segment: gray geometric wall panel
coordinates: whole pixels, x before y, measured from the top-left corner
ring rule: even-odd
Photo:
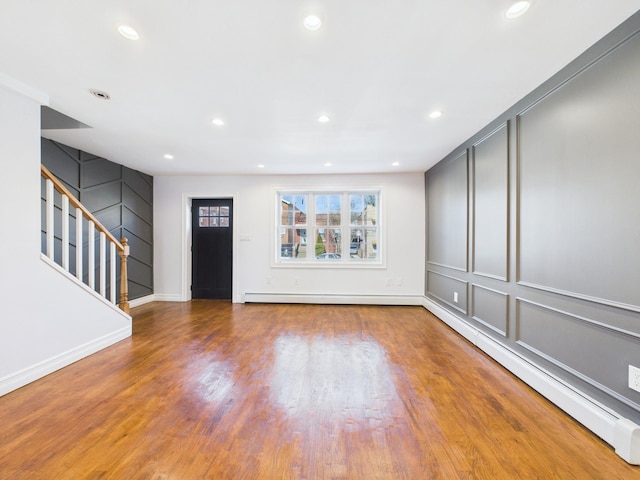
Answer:
[[[88,153],[43,138],[41,142],[41,163],[50,170],[116,238],[127,237],[131,248],[128,264],[129,300],[153,294],[153,177]],[[61,242],[60,225],[55,225],[55,260],[61,259]],[[75,274],[75,232],[70,234],[70,271]],[[85,221],[83,238],[87,239],[87,227]],[[44,219],[43,219],[42,238],[44,247]],[[86,257],[84,271],[87,276]],[[58,209],[60,204],[59,198],[56,203]],[[72,229],[75,229],[75,223],[71,223]],[[119,272],[119,261],[117,267]]]

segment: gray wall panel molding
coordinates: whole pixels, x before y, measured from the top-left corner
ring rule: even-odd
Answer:
[[[130,210],[127,208],[122,208],[122,226],[129,231],[136,232],[136,235],[143,240],[152,241],[153,235],[153,230],[152,225],[142,219]]]
[[[64,182],[69,189],[116,238],[126,236],[130,241],[131,252],[128,263],[129,283],[129,298],[133,300],[153,293],[153,220],[152,216],[153,194],[153,177],[117,164],[105,159],[43,138],[41,155],[42,163]],[[61,258],[61,239],[58,231],[55,243],[55,259]],[[75,255],[70,255],[71,271],[75,273]],[[87,222],[83,222],[83,238],[87,238]],[[83,269],[87,273],[87,261],[85,257]],[[75,236],[72,231],[71,240],[75,244]],[[56,223],[56,231],[60,228]]]
[[[594,319],[579,315],[548,305],[526,299],[522,297],[517,297],[516,301],[520,305],[524,304],[532,306],[552,312],[556,314],[564,316],[581,323],[587,324],[611,332],[630,337],[635,340],[640,340],[640,333],[616,327],[602,321],[598,321]],[[517,342],[522,340],[519,329],[517,331],[516,338]],[[519,325],[520,318],[518,316],[517,321]]]
[[[473,198],[472,221],[472,270],[474,274],[501,280],[508,281],[509,259],[509,122],[505,122],[498,128],[472,146],[472,194]]]
[[[519,102],[517,105],[522,109],[515,114],[520,117],[536,107],[550,96],[568,85],[575,79],[579,77],[599,62],[608,57],[618,49],[624,47],[628,42],[637,41],[640,36],[640,32],[636,30],[624,36],[624,38],[613,45],[609,48],[604,48],[596,53],[598,44],[592,47],[593,51],[591,60],[587,62],[574,61],[550,80],[542,85],[526,98],[527,102]],[[607,40],[604,38],[601,44]]]
[[[464,268],[447,265],[431,261],[428,261],[427,264],[433,266],[440,267],[448,269],[455,271],[463,272],[467,273],[467,269]]]
[[[640,10],[590,49],[459,146],[425,174],[427,215],[426,278],[425,295],[474,328],[485,327],[492,338],[587,395],[640,425],[640,394],[627,387],[628,365],[640,366],[640,193],[637,182],[640,177],[640,80]],[[471,286],[466,310],[452,301],[452,293],[464,283]],[[467,243],[468,272],[451,252],[465,239]],[[467,158],[467,189],[461,188],[460,159]],[[498,241],[491,241],[495,232],[479,228],[483,224],[501,231]]]
[[[122,183],[122,166],[119,165],[102,158],[97,157],[89,160],[87,159],[83,161],[82,166],[81,186],[83,190],[100,185],[113,182],[117,182]]]
[[[141,239],[131,232],[130,232],[125,229],[123,232],[123,236],[127,237],[128,241],[131,251],[135,251],[137,255],[136,256],[138,261],[147,266],[153,269],[153,264],[152,247],[151,243],[145,241]]]
[[[117,178],[103,181],[90,185],[82,187],[83,193],[90,193],[97,189],[103,188],[109,185],[122,185],[122,178]]]
[[[467,314],[468,296],[468,282],[446,274],[429,270],[427,273],[427,294],[446,304],[465,315]],[[454,301],[456,292],[458,301]]]
[[[153,198],[153,178],[140,172],[124,167],[124,183],[143,199],[146,201]]]
[[[640,306],[622,303],[609,300],[602,298],[587,295],[546,286],[534,284],[529,282],[519,281],[518,285],[568,297],[608,306],[631,312],[640,313]]]
[[[473,283],[471,286],[471,306],[470,313],[473,319],[481,323],[504,337],[508,336],[509,316],[509,294],[480,285]]]
[[[77,150],[75,155],[68,148],[50,141],[42,141],[41,146],[42,150],[41,157],[49,159],[49,165],[45,164],[54,175],[75,195],[79,195],[80,164]]]
[[[634,53],[640,50],[640,35],[626,42],[626,49],[616,49],[539,103],[519,118],[519,232],[519,280],[531,284],[547,286],[560,291],[573,291],[584,297],[602,298],[614,304],[640,305],[640,293],[635,286],[640,284],[640,251],[637,247],[640,236],[640,223],[632,220],[637,217],[637,180],[640,176],[640,163],[636,160],[640,147],[640,94],[636,79],[640,78],[640,56]]]
[[[468,271],[468,231],[469,215],[468,211],[469,193],[469,165],[467,151],[443,164],[427,177],[428,213],[428,224],[427,231],[428,239],[427,262],[448,267],[457,270]],[[441,232],[448,232],[444,237]]]
[[[135,213],[138,217],[150,223],[152,218],[152,205],[133,190],[125,183],[122,186],[122,194],[123,200],[126,204],[128,209]]]
[[[98,185],[83,190],[81,202],[94,214],[99,213],[115,206],[119,208],[123,204],[122,185],[120,181],[112,181]]]
[[[583,381],[615,398],[619,401],[635,409],[640,409],[640,393],[634,392],[627,388],[627,365],[638,360],[637,343],[640,337],[635,333],[613,328],[600,322],[521,298],[517,298],[517,343],[522,347]],[[585,367],[585,359],[590,359],[589,366]],[[628,390],[627,395],[622,395],[618,392]],[[597,344],[592,340],[597,337]],[[610,374],[612,370],[618,374]]]
[[[99,211],[93,212],[93,214],[100,223],[119,239],[121,235],[119,230],[122,226],[122,208],[120,204],[116,204]]]

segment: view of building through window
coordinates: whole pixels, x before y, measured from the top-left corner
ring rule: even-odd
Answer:
[[[352,262],[375,261],[381,259],[378,248],[380,235],[379,212],[379,191],[327,192],[278,192],[278,261],[331,262]]]

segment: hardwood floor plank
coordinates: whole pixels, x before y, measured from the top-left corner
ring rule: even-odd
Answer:
[[[185,303],[152,303],[133,309],[134,336],[16,391],[0,398],[0,478],[17,479],[524,479],[639,479],[640,470],[625,463],[606,445],[420,307],[337,306],[327,305],[236,305],[219,301],[196,301]]]

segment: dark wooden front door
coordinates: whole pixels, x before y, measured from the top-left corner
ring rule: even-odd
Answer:
[[[192,299],[231,299],[232,291],[233,203],[232,199],[193,199],[192,204]]]

